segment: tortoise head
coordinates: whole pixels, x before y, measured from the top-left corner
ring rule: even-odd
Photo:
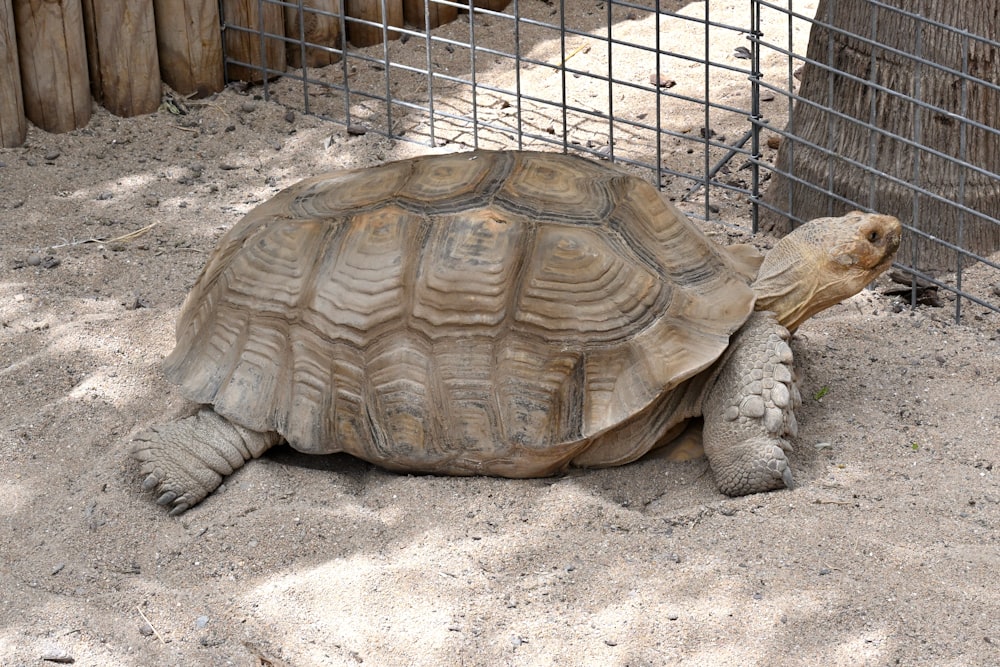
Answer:
[[[789,331],[793,331],[810,316],[857,293],[891,266],[901,235],[901,225],[895,217],[854,211],[841,217],[815,219],[803,225],[782,239],[765,256],[753,286],[757,296],[756,309],[772,311]]]

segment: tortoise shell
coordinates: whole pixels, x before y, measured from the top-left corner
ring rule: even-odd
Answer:
[[[295,449],[310,453],[346,452],[391,469],[454,474],[490,474],[519,477],[551,474],[571,464],[612,465],[639,458],[685,418],[679,389],[715,362],[753,309],[754,295],[737,263],[646,182],[606,164],[562,154],[478,151],[425,157],[314,177],[296,184],[254,209],[225,235],[186,300],[177,327],[177,346],[165,362],[166,373],[190,400],[212,405],[220,415],[251,430],[279,432]]]

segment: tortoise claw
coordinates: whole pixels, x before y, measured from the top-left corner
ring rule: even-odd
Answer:
[[[167,505],[173,502],[177,497],[177,493],[173,491],[166,491],[161,495],[157,498],[156,503],[160,505]]]
[[[784,469],[781,474],[782,480],[786,488],[791,489],[795,488],[795,485],[790,467],[786,465]]]
[[[144,492],[148,492],[153,491],[163,478],[158,473],[151,473],[141,482],[141,487]]]
[[[191,506],[187,503],[180,503],[170,510],[169,515],[172,516],[177,516],[187,511]]]

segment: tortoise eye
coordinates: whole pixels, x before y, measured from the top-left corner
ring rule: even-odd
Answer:
[[[881,238],[880,233],[876,230],[871,230],[867,236],[867,240],[871,243],[877,243]]]

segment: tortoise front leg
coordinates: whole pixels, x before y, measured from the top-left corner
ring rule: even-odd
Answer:
[[[784,436],[794,436],[797,430],[794,409],[802,402],[793,379],[792,352],[787,342],[789,334],[771,312],[758,312],[753,315],[733,338],[713,384],[707,389],[703,404],[704,426],[704,448],[722,493],[736,496],[794,486],[786,455],[792,448]]]
[[[141,463],[142,487],[144,491],[155,491],[158,505],[172,505],[171,516],[182,513],[199,502],[220,485],[224,476],[229,475],[252,458],[256,458],[282,439],[277,433],[252,431],[232,423],[208,408],[202,408],[195,415],[152,428],[136,436],[133,441],[132,456]]]

